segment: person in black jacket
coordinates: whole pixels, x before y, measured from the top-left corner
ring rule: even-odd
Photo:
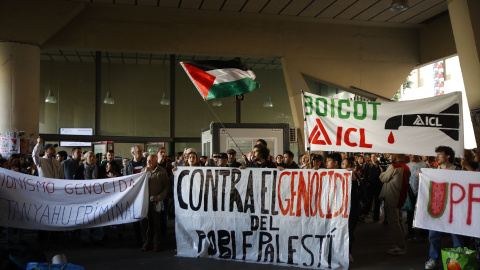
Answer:
[[[293,160],[294,156],[293,152],[287,150],[287,151],[284,152],[284,157],[283,162],[279,167],[280,170],[287,169],[299,169],[299,167]]]
[[[265,146],[261,144],[258,144],[254,146],[253,154],[254,152],[254,161],[247,164],[247,167],[254,168],[277,168],[275,164],[275,163],[272,162],[268,160],[270,154],[270,150]]]
[[[367,192],[367,202],[364,207],[363,212],[364,215],[368,215],[372,206],[373,201],[374,203],[374,210],[373,219],[374,223],[379,222],[380,208],[380,202],[379,195],[381,191],[383,185],[379,178],[380,174],[384,171],[382,167],[379,163],[378,156],[376,153],[371,153],[371,162],[365,166],[364,173],[364,180],[367,186],[366,188]]]

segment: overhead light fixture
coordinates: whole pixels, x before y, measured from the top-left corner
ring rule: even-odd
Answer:
[[[273,104],[271,100],[270,96],[267,96],[267,98],[263,104],[263,107],[268,108],[274,107],[273,106]]]
[[[170,105],[170,101],[168,97],[167,99],[166,93],[164,91],[162,98],[160,102],[160,104],[166,106]]]
[[[45,100],[46,103],[57,103],[57,100],[53,93],[54,92],[50,89],[47,96]],[[51,63],[50,80],[50,88],[51,88],[52,87],[53,79],[53,62]]]
[[[49,90],[48,95],[45,100],[46,103],[57,103],[57,99],[56,98],[53,94],[53,91],[51,90]]]
[[[109,91],[107,91],[107,94],[105,100],[104,98],[104,103],[106,104],[113,105],[114,103],[114,99],[111,95]]]
[[[212,102],[212,106],[219,107],[223,105],[221,100],[220,99],[216,99]]]
[[[409,8],[408,1],[409,0],[393,0],[391,5],[390,10],[399,12],[407,10]]]
[[[263,102],[263,107],[265,108],[269,108],[273,107],[273,103],[272,102],[269,94],[270,82],[270,65],[267,66],[268,71],[267,76],[268,81],[267,90],[267,97],[264,103]]]

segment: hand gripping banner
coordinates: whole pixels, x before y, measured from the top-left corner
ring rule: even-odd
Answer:
[[[133,175],[107,179],[81,180],[71,180],[43,178],[16,172],[0,168],[0,226],[29,229],[52,230],[69,230],[137,222],[147,215],[148,207],[148,188],[145,173],[141,173]]]
[[[348,221],[350,206],[351,173],[346,170],[300,170],[250,169],[194,167],[180,167],[175,174],[174,192],[175,196],[177,255],[188,257],[205,257],[312,268],[329,269],[347,269],[349,252]]]
[[[373,152],[410,154],[435,156],[434,148],[440,145],[450,146],[455,151],[457,156],[463,156],[464,135],[461,92],[455,92],[450,94],[418,100],[398,102],[376,102],[343,100],[324,97],[308,93],[303,93],[303,110],[305,118],[305,134],[306,150],[317,151]]]

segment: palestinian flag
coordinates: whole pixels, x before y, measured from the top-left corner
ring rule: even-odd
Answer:
[[[260,87],[260,84],[254,80],[256,76],[253,72],[250,67],[240,62],[239,57],[234,60],[227,61],[215,60],[210,60],[191,62],[180,62],[180,63],[204,100],[227,97],[251,92]]]

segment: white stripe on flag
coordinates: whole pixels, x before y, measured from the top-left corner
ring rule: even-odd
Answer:
[[[252,70],[244,71],[240,69],[232,68],[226,68],[224,69],[217,69],[208,71],[206,72],[216,77],[214,83],[215,84],[237,81],[246,78],[251,78],[253,81],[256,77]]]

